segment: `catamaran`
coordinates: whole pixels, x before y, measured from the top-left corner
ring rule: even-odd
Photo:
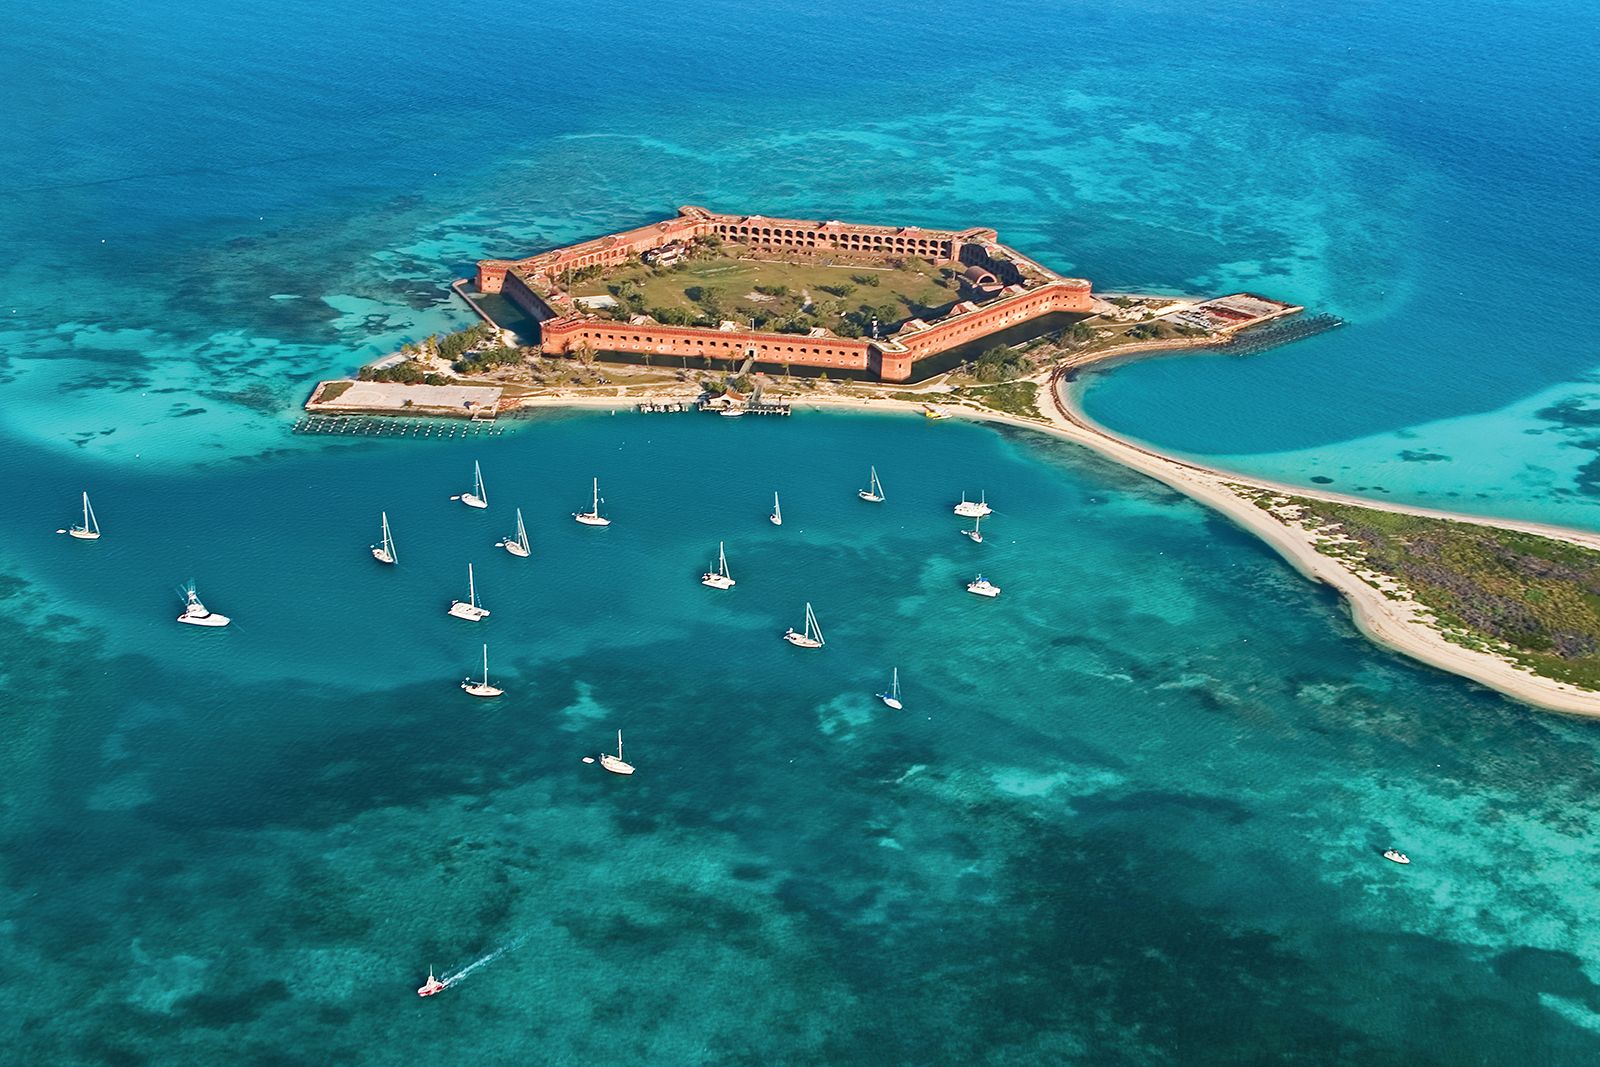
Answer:
[[[774,492],[774,507],[769,518],[770,522],[776,526],[781,526],[783,522],[778,492]]]
[[[618,750],[616,755],[602,754],[599,758],[599,762],[603,769],[619,775],[631,775],[635,773],[635,768],[623,760],[622,734],[619,729],[618,733],[617,746]]]
[[[892,709],[901,710],[903,706],[900,697],[900,688],[898,678],[898,667],[893,669],[891,690],[876,695],[884,704]]]
[[[430,966],[428,980],[416,991],[420,997],[426,997],[434,995],[449,987],[446,983],[436,978]]]
[[[808,601],[805,607],[805,628],[803,633],[789,628],[783,636],[786,641],[798,647],[810,649],[821,648],[825,642],[811,605]]]
[[[487,648],[486,643],[483,647],[483,677],[481,681],[475,681],[469,677],[461,682],[461,688],[471,696],[482,698],[489,698],[501,696],[504,691],[500,688],[492,686],[489,682],[487,659]]]
[[[997,597],[1001,594],[1001,589],[984,578],[980,573],[973,581],[968,583],[966,587],[969,593],[991,598]]]
[[[386,513],[384,511],[381,515],[381,543],[371,547],[372,556],[382,564],[397,564],[397,555]]]
[[[870,470],[869,488],[858,490],[858,496],[864,501],[876,503],[883,502],[885,498],[882,486],[874,466]]]
[[[73,526],[64,531],[74,538],[85,540],[98,540],[101,535],[96,518],[91,506],[86,491],[82,495],[83,518],[81,525]]]
[[[522,516],[519,507],[516,511],[516,520],[517,530],[514,538],[506,538],[497,543],[497,547],[502,547],[509,553],[515,556],[525,558],[530,555],[530,545]]]
[[[719,542],[719,559],[715,570],[708,571],[701,577],[701,584],[718,589],[729,589],[737,583],[731,577],[728,569],[723,542]]]
[[[993,511],[986,502],[986,492],[982,494],[979,502],[971,502],[967,500],[963,491],[961,502],[954,506],[954,513],[961,517],[981,517],[990,515]]]
[[[600,515],[598,508],[601,499],[598,495],[598,481],[595,477],[593,484],[593,493],[591,509],[586,512],[574,513],[574,520],[581,524],[598,527],[610,526],[611,520]]]
[[[469,599],[466,603],[458,600],[453,600],[447,612],[453,616],[468,621],[479,621],[492,613],[488,610],[480,606],[476,600],[475,583],[472,564],[469,563]]]
[[[963,530],[962,533],[976,543],[983,543],[983,536],[981,532],[981,516],[974,516],[974,527],[969,530]]]
[[[472,508],[483,509],[488,507],[486,490],[479,463],[475,460],[474,467],[474,487],[472,492],[463,494],[451,498],[460,500],[464,504]]]
[[[177,617],[178,623],[209,627],[225,627],[231,622],[229,617],[208,611],[197,595],[192,581],[185,588],[185,608],[183,614]]]

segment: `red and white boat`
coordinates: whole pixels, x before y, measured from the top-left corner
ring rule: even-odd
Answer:
[[[436,994],[447,988],[446,984],[435,977],[430,967],[428,979],[417,991],[419,997],[428,997]]]

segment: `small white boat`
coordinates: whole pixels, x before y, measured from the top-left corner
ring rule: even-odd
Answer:
[[[480,606],[476,600],[475,583],[472,564],[469,563],[469,601],[463,602],[458,600],[452,601],[448,614],[466,621],[479,621],[492,613],[488,610]]]
[[[183,614],[177,617],[177,621],[184,624],[208,627],[223,627],[229,625],[231,621],[229,617],[209,611],[199,599],[192,581],[185,588],[185,606]]]
[[[768,520],[775,526],[781,526],[783,522],[778,492],[774,492],[774,507]]]
[[[983,543],[983,536],[981,532],[981,516],[974,516],[974,527],[969,530],[963,530],[962,533],[975,543]]]
[[[581,524],[598,527],[605,527],[611,525],[611,520],[602,516],[599,512],[598,504],[602,502],[598,495],[598,481],[596,477],[593,484],[593,493],[591,509],[586,512],[574,513],[574,520]]]
[[[1386,859],[1392,862],[1403,865],[1408,865],[1412,862],[1405,853],[1401,852],[1396,849],[1391,848],[1384,851],[1382,855]]]
[[[891,709],[901,710],[903,706],[900,696],[900,688],[898,678],[898,668],[894,668],[892,678],[892,685],[889,691],[877,694],[878,699]]]
[[[719,541],[719,558],[716,568],[702,575],[701,584],[718,589],[727,589],[737,584],[729,573],[725,555],[724,544]]]
[[[483,647],[483,677],[481,681],[475,681],[469,677],[461,682],[461,688],[471,696],[482,698],[491,698],[503,695],[503,689],[490,685],[489,680],[487,661],[487,648],[486,643]]]
[[[451,498],[460,500],[464,504],[472,508],[483,509],[488,507],[486,490],[479,463],[475,460],[474,467],[474,487],[472,492]]]
[[[746,408],[729,405],[719,412],[721,417],[731,418],[742,417],[746,412]]]
[[[790,627],[783,636],[786,641],[800,648],[813,649],[822,647],[825,642],[811,605],[808,601],[805,607],[805,628],[803,632],[797,632]]]
[[[617,743],[618,751],[616,755],[602,754],[599,758],[599,762],[602,768],[612,773],[622,775],[631,775],[635,773],[635,767],[623,760],[622,734],[619,729]]]
[[[516,511],[516,535],[512,538],[506,538],[497,543],[497,547],[501,547],[514,556],[521,558],[527,558],[531,552],[530,544],[519,507]]]
[[[980,573],[973,581],[968,583],[966,587],[969,593],[991,598],[1000,596],[1001,589],[984,578]]]
[[[381,563],[393,565],[397,563],[397,556],[394,543],[385,511],[381,515],[381,544],[370,547],[374,558]]]
[[[82,540],[98,540],[101,536],[97,521],[91,506],[86,491],[82,495],[82,503],[83,515],[81,524],[69,527],[65,532],[74,538]]]
[[[858,491],[858,496],[864,501],[876,503],[883,502],[885,498],[882,486],[874,466],[870,469],[869,487]]]
[[[962,517],[983,517],[991,514],[992,510],[986,502],[986,491],[980,498],[979,502],[971,502],[967,500],[963,491],[961,502],[956,505],[953,510],[956,515]]]

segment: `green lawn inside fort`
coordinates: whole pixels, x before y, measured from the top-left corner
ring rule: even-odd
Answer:
[[[885,335],[911,317],[938,319],[959,299],[955,270],[913,258],[869,265],[857,262],[830,263],[759,259],[730,253],[728,246],[712,256],[699,253],[670,267],[656,268],[640,263],[572,279],[569,292],[576,297],[608,296],[617,302],[615,307],[589,307],[597,314],[622,321],[641,313],[667,325],[715,326],[725,319],[748,325],[753,320],[758,329],[802,333],[819,326],[843,337],[869,336],[873,317]]]

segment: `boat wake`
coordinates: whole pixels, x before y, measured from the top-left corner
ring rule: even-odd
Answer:
[[[529,936],[525,933],[510,942],[497,948],[469,964],[460,970],[441,979],[444,988],[452,987],[465,979],[474,972],[492,963],[504,955],[521,946]]]

